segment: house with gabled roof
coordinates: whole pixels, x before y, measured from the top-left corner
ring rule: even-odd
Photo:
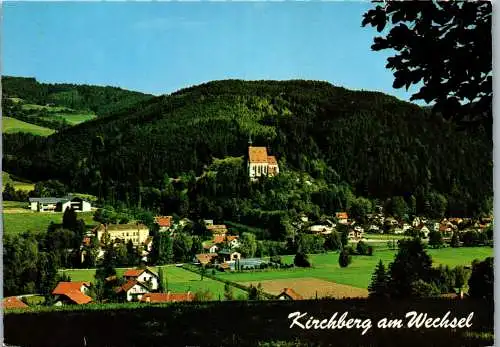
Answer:
[[[4,310],[15,309],[25,309],[30,307],[16,296],[9,296],[11,297],[6,297],[2,299],[2,307]]]
[[[92,302],[92,298],[88,294],[90,286],[90,282],[77,281],[79,282],[59,282],[55,289],[51,292],[54,297],[56,306],[60,306],[66,304],[79,304],[77,305],[86,304]]]
[[[284,288],[284,289],[277,297],[278,300],[302,300],[304,299],[303,296],[294,291],[292,288]]]
[[[164,232],[169,230],[172,226],[172,221],[173,217],[171,216],[156,216],[155,218],[154,216],[155,224],[157,224],[159,228],[160,233],[161,232]]]
[[[140,300],[141,302],[154,304],[155,303],[181,302],[186,302],[194,300],[194,294],[190,292],[184,293],[174,293],[169,292],[165,293],[148,293],[144,294]]]
[[[105,233],[108,233],[110,238],[111,242],[120,241],[127,243],[128,241],[132,241],[132,244],[137,247],[138,246],[143,245],[149,236],[149,231],[148,227],[141,223],[130,223],[126,224],[101,224],[93,230],[96,236],[97,236],[98,240],[102,242],[102,239]]]
[[[144,284],[140,282],[135,279],[131,279],[121,286],[115,289],[115,292],[119,295],[124,296],[125,300],[130,302],[131,301],[137,301],[141,300],[142,296],[145,294],[150,293],[150,289]]]
[[[218,225],[211,224],[213,225],[207,225],[206,228],[212,235],[225,235],[228,231],[226,225],[222,224]]]
[[[248,161],[247,165],[248,173],[250,179],[255,180],[263,176],[269,176],[271,177],[279,174],[279,168],[277,160],[275,156],[268,155],[267,147],[256,147],[252,146],[252,142],[249,140],[248,153]]]
[[[201,254],[196,254],[193,260],[194,262],[199,264],[203,266],[214,263],[217,258],[217,253],[203,253]]]
[[[341,224],[348,224],[348,216],[347,212],[336,212],[335,218],[336,217],[338,223]]]
[[[144,284],[148,289],[153,290],[157,290],[159,286],[159,278],[157,274],[148,268],[142,269],[128,269],[122,276],[128,281],[135,280],[142,284]]]
[[[228,244],[230,248],[235,248],[240,246],[239,238],[238,236],[230,235],[214,235],[213,243],[216,245],[222,245],[226,243]]]

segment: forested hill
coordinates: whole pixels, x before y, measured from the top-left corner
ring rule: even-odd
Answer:
[[[377,92],[353,91],[314,81],[252,81],[227,80],[212,82],[184,89],[172,94],[142,101],[133,108],[62,131],[45,139],[22,135],[5,136],[4,150],[7,154],[3,164],[9,172],[34,181],[52,178],[74,185],[77,190],[105,196],[111,194],[129,198],[141,186],[160,186],[165,174],[176,177],[190,171],[200,174],[213,157],[242,156],[246,155],[248,138],[252,138],[254,145],[265,145],[270,147],[282,166],[289,169],[307,171],[314,177],[320,176],[331,182],[346,181],[354,188],[357,195],[381,198],[399,195],[407,197],[411,194],[421,195],[431,190],[439,192],[461,204],[464,210],[476,207],[492,194],[492,143],[481,131],[469,132],[458,129],[420,107]]]
[[[39,83],[35,78],[23,77],[2,76],[2,94],[3,98],[18,98],[27,103],[42,105],[52,104],[56,106],[61,106],[81,110],[88,110],[94,112],[99,116],[106,116],[135,104],[140,101],[149,99],[153,97],[152,95],[122,89],[117,87],[68,84],[53,84]]]

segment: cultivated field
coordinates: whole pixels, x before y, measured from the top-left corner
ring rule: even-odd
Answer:
[[[224,283],[216,281],[206,277],[201,281],[201,276],[190,271],[174,266],[162,266],[167,279],[168,290],[175,292],[185,292],[189,291],[194,292],[207,289],[211,292],[213,301],[214,300],[224,299]],[[95,269],[72,269],[68,270],[60,270],[69,275],[72,281],[94,281]],[[237,288],[233,288],[233,292],[236,298],[239,295],[246,295],[246,292]],[[121,277],[127,268],[117,268],[117,275]],[[158,268],[153,268],[154,271],[158,271]]]
[[[264,291],[270,294],[277,295],[281,293],[286,288],[293,288],[293,290],[307,299],[330,297],[337,299],[357,297],[368,297],[368,290],[351,286],[336,283],[316,278],[306,278],[271,280],[256,282],[246,282],[241,283],[248,286],[252,285],[256,286],[260,283]]]
[[[53,134],[55,130],[28,123],[9,117],[2,117],[2,133],[16,133],[21,132],[30,133],[35,135],[46,136]]]
[[[51,221],[57,224],[63,223],[62,222],[63,213],[45,213],[26,211],[20,211],[16,208],[12,209],[5,209],[3,212],[3,232],[6,234],[19,234],[27,231],[38,232],[46,231]],[[77,213],[78,218],[84,219],[85,223],[88,225],[95,225],[98,223],[93,220],[93,213],[90,212]],[[13,212],[15,213],[9,213],[9,211]]]
[[[271,280],[295,280],[303,278],[315,278],[364,289],[368,287],[373,272],[380,258],[387,267],[393,260],[396,253],[396,250],[381,250],[375,249],[374,256],[353,256],[351,264],[346,268],[341,268],[338,264],[338,252],[333,252],[322,254],[310,255],[310,259],[312,263],[313,268],[296,268],[280,270],[268,270],[252,272],[226,273],[217,273],[218,277],[239,283],[252,282],[261,282]],[[452,266],[463,265],[470,265],[474,259],[483,259],[489,256],[493,256],[493,248],[485,247],[475,247],[467,248],[457,248],[431,249],[427,250],[428,254],[432,257],[434,266],[440,264]],[[282,260],[286,263],[293,263],[294,256],[282,256]]]
[[[19,179],[11,176],[9,173],[2,171],[2,191],[7,183],[9,183],[17,190],[21,190],[30,191],[34,189],[34,184],[26,181],[22,181]]]

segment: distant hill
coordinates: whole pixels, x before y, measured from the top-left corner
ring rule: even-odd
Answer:
[[[190,171],[200,174],[213,157],[241,156],[246,154],[248,138],[252,138],[254,145],[268,146],[283,166],[299,171],[307,171],[313,175],[330,170],[354,187],[356,194],[376,198],[383,198],[397,195],[406,196],[432,189],[459,200],[463,210],[479,205],[487,197],[492,196],[492,144],[481,130],[459,130],[452,124],[430,114],[429,110],[378,92],[353,91],[323,82],[298,80],[286,81],[254,81],[227,80],[212,82],[180,90],[172,94],[158,97],[137,96],[138,103],[127,108],[118,107],[116,112],[59,132],[45,139],[11,135],[6,137],[4,166],[11,172],[34,181],[55,178],[76,186],[74,190],[95,194],[102,189],[111,189],[124,199],[132,198],[141,185],[158,186],[165,175],[176,177]],[[33,100],[72,100],[61,96],[80,92],[79,86],[71,92],[59,91],[41,95],[33,93]],[[105,95],[95,92],[89,102],[99,115],[100,108],[105,109]],[[27,98],[18,92],[6,85],[12,96]]]
[[[71,84],[53,84],[39,83],[35,78],[25,77],[2,76],[2,90],[4,98],[22,99],[26,103],[40,105],[62,106],[77,110],[85,110],[90,111],[100,116],[105,116],[117,111],[124,109],[140,101],[150,99],[152,95],[121,89],[122,88]]]

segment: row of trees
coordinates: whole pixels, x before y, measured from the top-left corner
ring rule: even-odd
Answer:
[[[399,250],[394,259],[389,265],[387,269],[381,260],[374,271],[369,289],[370,297],[385,298],[395,298],[426,297],[449,293],[458,293],[468,284],[470,297],[485,297],[489,299],[493,299],[493,258],[488,258],[482,262],[474,261],[472,265],[472,272],[461,266],[453,268],[446,266],[432,267],[432,260],[425,250],[424,246],[419,238],[408,240],[399,240]]]

